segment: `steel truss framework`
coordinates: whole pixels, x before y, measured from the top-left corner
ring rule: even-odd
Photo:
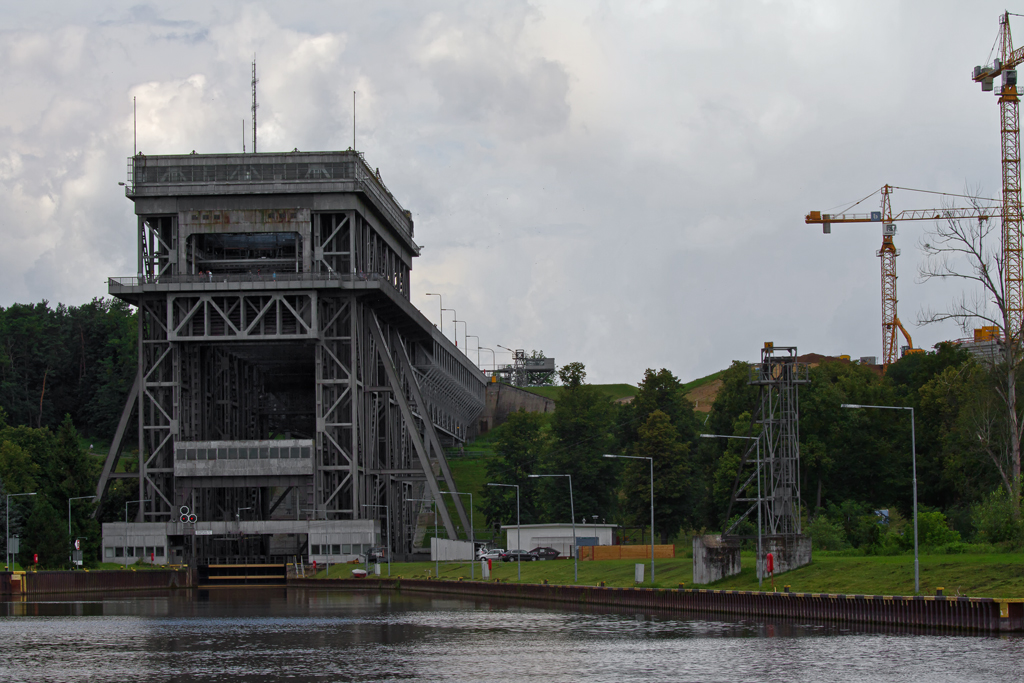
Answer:
[[[755,444],[752,440],[741,461],[726,519],[730,519],[735,504],[751,504],[722,535],[728,535],[753,512],[755,517],[760,504],[766,536],[793,536],[801,534],[799,439],[799,386],[810,382],[808,365],[797,362],[797,347],[780,347],[766,344],[761,353],[761,362],[751,369],[750,384],[760,386],[759,406],[752,422],[762,427]]]
[[[367,297],[352,293],[314,296],[318,308],[312,319],[323,321],[312,342],[315,373],[315,475],[300,495],[302,507],[322,519],[364,519],[362,505],[392,505],[392,539],[416,524],[400,501],[411,496],[411,487],[425,482],[433,496],[440,498],[439,476],[451,491],[456,489],[440,442],[465,433],[467,423],[482,410],[482,400],[459,379],[454,358],[439,363],[419,344],[414,344],[379,319]],[[263,490],[198,491],[174,483],[174,443],[181,441],[266,439],[264,368],[245,358],[245,347],[216,343],[225,339],[223,334],[174,336],[174,309],[180,296],[143,297],[140,301],[141,406],[140,440],[144,445],[137,475],[143,484],[142,499],[150,501],[136,521],[171,521],[180,505],[188,504],[204,519],[222,519],[238,507],[254,507],[265,512],[274,496]],[[449,536],[459,537],[445,505],[437,508]],[[470,527],[462,505],[456,507],[463,530]],[[266,294],[238,295],[244,307],[246,298],[265,299]],[[278,340],[277,328],[269,328],[264,337]],[[449,354],[435,343],[434,353]],[[259,337],[255,327],[249,337]]]
[[[140,484],[137,522],[174,521],[185,503],[203,520],[235,520],[244,509],[248,520],[281,519],[280,505],[304,519],[379,519],[383,529],[390,509],[390,529],[381,534],[393,552],[408,552],[417,523],[416,512],[402,502],[428,492],[440,503],[442,487],[456,490],[443,448],[465,440],[484,405],[484,378],[409,305],[412,222],[405,212],[350,209],[365,200],[332,184],[320,200],[343,208],[323,211],[289,198],[287,191],[306,197],[317,190],[307,175],[296,190],[282,185],[274,208],[263,209],[264,193],[246,199],[244,186],[233,201],[171,213],[138,211],[138,281],[113,291],[138,307],[139,370],[96,491],[102,497],[114,478],[136,478]],[[313,476],[282,477],[278,486],[256,476],[220,484],[216,477],[175,476],[175,445],[195,441],[261,441],[274,432],[314,441]],[[260,235],[275,232],[295,234],[297,269],[286,289],[229,264],[208,281],[202,276],[205,254],[196,252],[196,234]],[[470,526],[461,498],[455,495],[450,505],[437,505],[439,517],[451,539]],[[137,472],[115,472],[132,416],[137,416],[139,452]],[[154,187],[152,196],[181,198],[184,189]],[[206,158],[209,168],[234,163],[227,155]],[[188,276],[188,289],[167,287]],[[391,196],[373,195],[373,208]],[[146,163],[160,167],[162,157],[148,157]]]

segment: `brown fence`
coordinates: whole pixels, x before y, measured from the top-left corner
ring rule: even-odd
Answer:
[[[752,618],[785,618],[934,628],[983,632],[1024,631],[1024,600],[933,596],[899,596],[787,593],[693,589],[610,588],[587,586],[566,586],[470,581],[387,579],[360,580],[356,579],[289,579],[289,586],[328,589],[395,589],[406,591],[597,605],[686,612],[693,614],[723,614]]]
[[[0,591],[11,594],[74,593],[100,591],[131,590],[144,590],[191,587],[193,583],[190,570],[186,569],[157,570],[51,571],[27,572],[21,575],[21,582],[11,582],[11,572],[0,573]]]
[[[651,545],[613,545],[611,546],[580,546],[580,560],[645,560],[651,558]],[[675,545],[654,545],[654,559],[666,559],[675,557]]]

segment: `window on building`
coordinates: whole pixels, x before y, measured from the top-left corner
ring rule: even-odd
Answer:
[[[105,559],[106,558],[112,558],[115,556],[114,553],[114,548],[112,547],[105,547],[104,552]]]
[[[349,544],[343,544],[342,547],[342,554],[343,554],[347,555],[352,553],[352,546]]]
[[[332,545],[332,554],[336,555],[340,555],[341,553],[341,548],[340,544],[336,544]]]
[[[320,553],[320,545],[311,545],[310,548],[310,554],[313,555],[319,555]]]
[[[164,557],[165,555],[165,547],[163,546],[157,546],[155,549],[155,553],[156,557]]]

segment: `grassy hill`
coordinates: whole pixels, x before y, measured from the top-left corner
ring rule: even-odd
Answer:
[[[635,396],[638,390],[636,386],[628,384],[597,384],[593,386],[614,401],[620,399]],[[553,386],[551,387],[523,387],[523,390],[536,394],[555,401],[559,400],[563,387]]]

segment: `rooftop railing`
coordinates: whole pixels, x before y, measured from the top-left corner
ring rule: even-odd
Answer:
[[[165,155],[148,157],[141,154],[127,159],[128,177],[125,186],[126,197],[135,197],[148,188],[164,187],[170,188],[200,185],[302,185],[301,191],[308,191],[308,183],[331,183],[346,180],[359,182],[362,189],[375,198],[396,224],[412,235],[413,225],[409,214],[366,163],[361,154],[354,152],[335,152],[309,153],[294,152],[288,153],[234,155]]]

